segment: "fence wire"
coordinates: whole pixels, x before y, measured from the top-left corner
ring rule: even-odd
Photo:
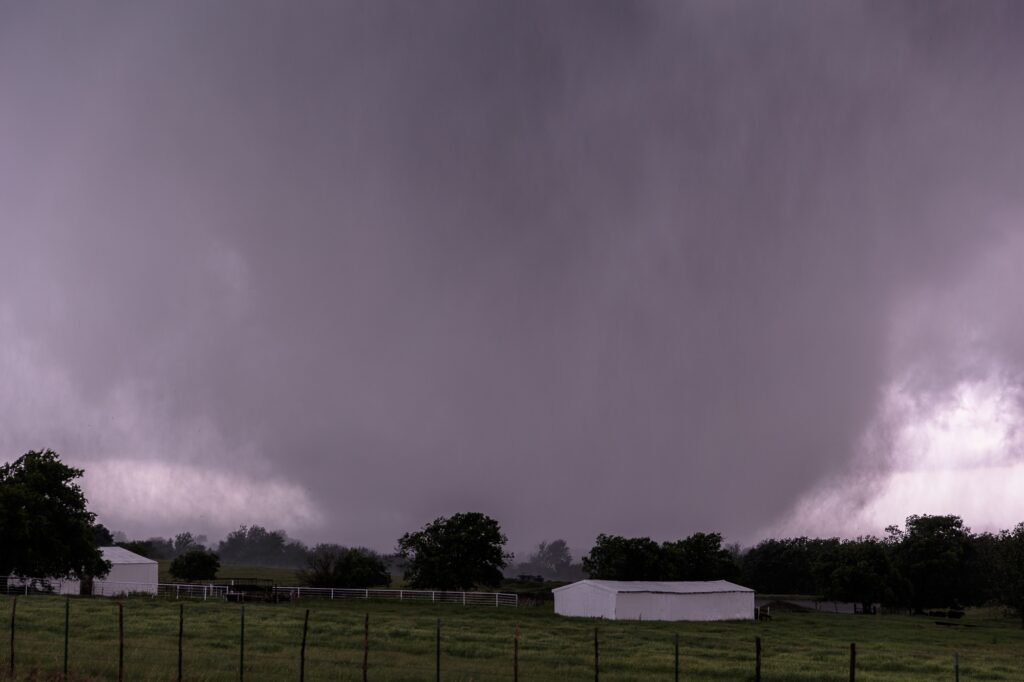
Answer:
[[[664,627],[635,622],[601,621],[591,627],[575,619],[551,619],[546,615],[453,606],[369,604],[370,614],[353,602],[325,603],[243,604],[129,597],[123,600],[24,595],[0,598],[0,632],[8,629],[11,645],[0,636],[0,680],[27,680],[165,680],[267,682],[282,680],[318,681],[533,680],[626,682],[632,680],[760,680],[757,671],[767,680],[854,680],[845,646],[828,646],[810,661],[797,644],[780,639],[766,641],[764,659],[755,658],[754,635],[761,625],[705,624],[681,641]],[[877,674],[881,651],[857,660],[865,679],[948,679],[949,666],[934,661],[904,661],[897,677]],[[1015,670],[1006,676],[990,674],[984,679],[1017,679]]]

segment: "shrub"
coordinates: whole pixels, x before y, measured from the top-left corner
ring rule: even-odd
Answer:
[[[202,549],[192,549],[180,555],[173,560],[170,566],[170,574],[180,580],[191,582],[214,579],[220,567],[220,560],[216,553]]]

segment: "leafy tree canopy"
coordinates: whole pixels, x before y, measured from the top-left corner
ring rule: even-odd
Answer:
[[[93,526],[94,544],[98,547],[109,547],[114,545],[114,538],[110,531],[102,524],[96,524]]]
[[[944,607],[971,602],[966,572],[973,549],[970,529],[965,527],[961,518],[954,515],[933,516],[929,515],[913,515],[906,519],[905,531],[892,527],[888,529],[894,549],[894,565],[912,587],[909,606],[918,611],[933,607]]]
[[[798,595],[814,595],[822,593],[814,569],[818,557],[840,545],[837,538],[820,539],[816,538],[800,537],[796,538],[768,539],[751,548],[743,557],[741,583],[762,593]]]
[[[264,526],[253,526],[242,526],[228,535],[218,546],[217,551],[223,561],[227,563],[299,568],[305,564],[308,551],[305,545],[298,541],[289,539],[284,530],[268,531]]]
[[[648,537],[626,538],[621,536],[600,534],[589,554],[583,558],[583,569],[591,578],[611,580],[658,580],[663,579],[662,555],[660,546]]]
[[[879,539],[872,537],[863,537],[827,546],[819,555],[813,567],[824,597],[831,600],[860,603],[865,613],[870,612],[873,604],[879,603],[892,604],[895,600],[895,591],[900,583],[892,565],[890,547]]]
[[[662,543],[662,551],[664,564],[663,579],[670,580],[691,580],[695,581],[718,580],[735,580],[739,573],[739,567],[732,552],[722,547],[722,537],[720,533],[706,533],[698,532],[686,538],[673,542]]]
[[[457,513],[449,518],[439,517],[416,532],[404,534],[398,541],[398,552],[407,562],[405,578],[413,588],[469,589],[476,585],[497,586],[502,578],[502,569],[513,556],[503,550],[507,540],[496,520],[478,512]]]
[[[146,540],[137,540],[118,543],[118,546],[150,559],[158,560],[173,559],[176,555],[174,549],[173,542],[169,539],[158,537],[152,537]]]
[[[111,565],[103,559],[97,546],[94,528],[95,515],[87,510],[87,501],[77,481],[84,471],[64,465],[56,452],[48,449],[43,451],[30,451],[10,464],[0,465],[0,577],[12,574],[36,577],[53,577],[74,576],[80,578],[106,575]]]
[[[1006,530],[1002,531],[998,537],[996,560],[996,580],[998,597],[1003,604],[1017,611],[1024,628],[1024,523],[1020,523],[1012,531]]]
[[[200,547],[194,547],[176,557],[170,564],[170,574],[181,581],[190,582],[215,579],[221,563],[217,554]]]
[[[307,560],[307,567],[298,574],[303,584],[313,587],[366,588],[390,585],[391,575],[381,556],[367,548],[348,548],[334,544],[319,544],[312,549]]]
[[[544,541],[540,542],[535,552],[529,555],[526,561],[515,566],[517,573],[534,576],[539,576],[545,579],[565,581],[578,579],[582,577],[582,570],[579,564],[573,564],[571,554],[565,540],[557,539],[549,542]]]
[[[175,557],[192,550],[205,548],[206,539],[206,535],[194,535],[190,532],[186,531],[176,535],[172,544]]]

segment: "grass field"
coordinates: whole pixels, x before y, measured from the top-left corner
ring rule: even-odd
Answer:
[[[441,667],[443,680],[512,680],[514,626],[521,629],[519,669],[521,680],[593,680],[594,627],[599,628],[601,680],[673,680],[673,637],[680,635],[682,680],[753,680],[755,635],[763,639],[762,679],[781,681],[848,680],[849,643],[857,642],[857,680],[953,680],[953,654],[960,653],[961,680],[1024,680],[1024,633],[1017,620],[992,611],[972,611],[958,626],[939,626],[933,618],[902,616],[863,616],[779,613],[772,622],[678,623],[596,621],[556,617],[549,606],[515,608],[362,601],[313,601],[276,605],[245,606],[245,680],[298,679],[303,616],[310,609],[306,662],[306,680],[361,680],[364,613],[370,618],[369,679],[414,681],[434,679],[436,620],[442,619]],[[177,674],[178,604],[184,604],[184,678],[190,680],[234,680],[239,678],[241,607],[223,602],[176,602],[146,598],[124,599],[125,680],[174,680]],[[69,678],[75,680],[116,679],[118,654],[117,603],[104,597],[70,599]],[[58,679],[63,664],[65,600],[55,596],[28,596],[17,600],[16,669],[19,679]],[[0,680],[7,674],[11,597],[0,597]]]

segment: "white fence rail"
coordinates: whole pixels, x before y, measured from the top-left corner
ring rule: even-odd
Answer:
[[[301,587],[275,587],[274,590],[279,593],[285,593],[294,598],[349,599],[389,599],[403,601],[420,601],[440,603],[454,603],[497,606],[518,606],[518,595],[509,593],[442,591],[418,590],[368,589],[323,588]]]
[[[511,593],[417,590],[329,588],[297,587],[273,587],[273,592],[291,599],[317,598],[330,600],[373,599],[494,606],[518,606],[518,595]],[[135,594],[145,594],[176,599],[226,599],[234,585],[120,582],[95,580],[91,593],[96,596],[121,596]],[[63,588],[66,583],[51,579],[11,578],[1,583],[0,593],[15,594],[49,593],[68,594]]]

